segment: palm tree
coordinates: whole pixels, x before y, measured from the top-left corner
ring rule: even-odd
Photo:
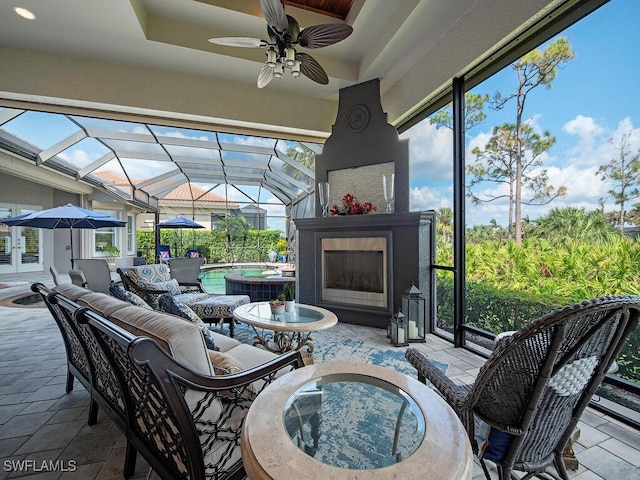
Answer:
[[[216,222],[216,229],[225,231],[227,243],[226,242],[227,251],[233,264],[236,260],[233,245],[238,243],[239,240],[241,245],[240,258],[237,260],[241,260],[245,250],[247,237],[250,227],[244,216],[230,216],[228,215]]]
[[[612,227],[610,223],[600,211],[595,211],[587,212],[583,209],[571,207],[566,207],[562,208],[553,208],[546,216],[539,218],[536,222],[536,226],[532,230],[531,235],[536,237],[565,242],[569,242],[579,240],[600,243],[617,236],[618,234]]]
[[[447,244],[452,242],[453,229],[452,222],[453,218],[453,214],[452,209],[447,207],[443,207],[436,212],[437,232],[442,238],[443,243]]]

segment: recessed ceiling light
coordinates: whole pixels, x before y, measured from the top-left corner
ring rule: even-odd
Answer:
[[[14,7],[14,11],[20,16],[26,19],[31,20],[35,20],[36,18],[35,14],[29,10],[23,7]]]

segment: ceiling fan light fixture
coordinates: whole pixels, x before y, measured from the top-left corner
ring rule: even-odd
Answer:
[[[266,65],[270,67],[271,68],[275,68],[276,66],[277,60],[277,56],[276,52],[273,48],[269,48],[266,52],[267,58]]]
[[[291,72],[292,76],[296,78],[300,75],[301,71],[301,63],[299,60],[295,60],[294,63],[294,64],[291,69]]]
[[[282,63],[281,62],[277,62],[275,66],[274,72],[273,76],[278,79],[282,78],[283,73],[284,71],[284,67]]]
[[[287,47],[285,50],[285,64],[286,66],[291,68],[294,66],[295,62],[296,51],[295,49],[291,47]]]

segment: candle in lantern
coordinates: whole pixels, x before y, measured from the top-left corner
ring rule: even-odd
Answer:
[[[416,321],[410,320],[409,323],[409,338],[417,338],[418,336],[418,330],[417,326]]]

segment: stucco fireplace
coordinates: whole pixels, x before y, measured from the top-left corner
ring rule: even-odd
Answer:
[[[321,306],[334,312],[342,322],[386,328],[390,317],[401,307],[402,293],[413,284],[419,287],[427,298],[427,304],[431,306],[434,250],[435,213],[431,211],[421,212],[401,212],[389,214],[359,215],[295,219],[298,238],[297,245],[297,261],[298,297],[300,302]]]

